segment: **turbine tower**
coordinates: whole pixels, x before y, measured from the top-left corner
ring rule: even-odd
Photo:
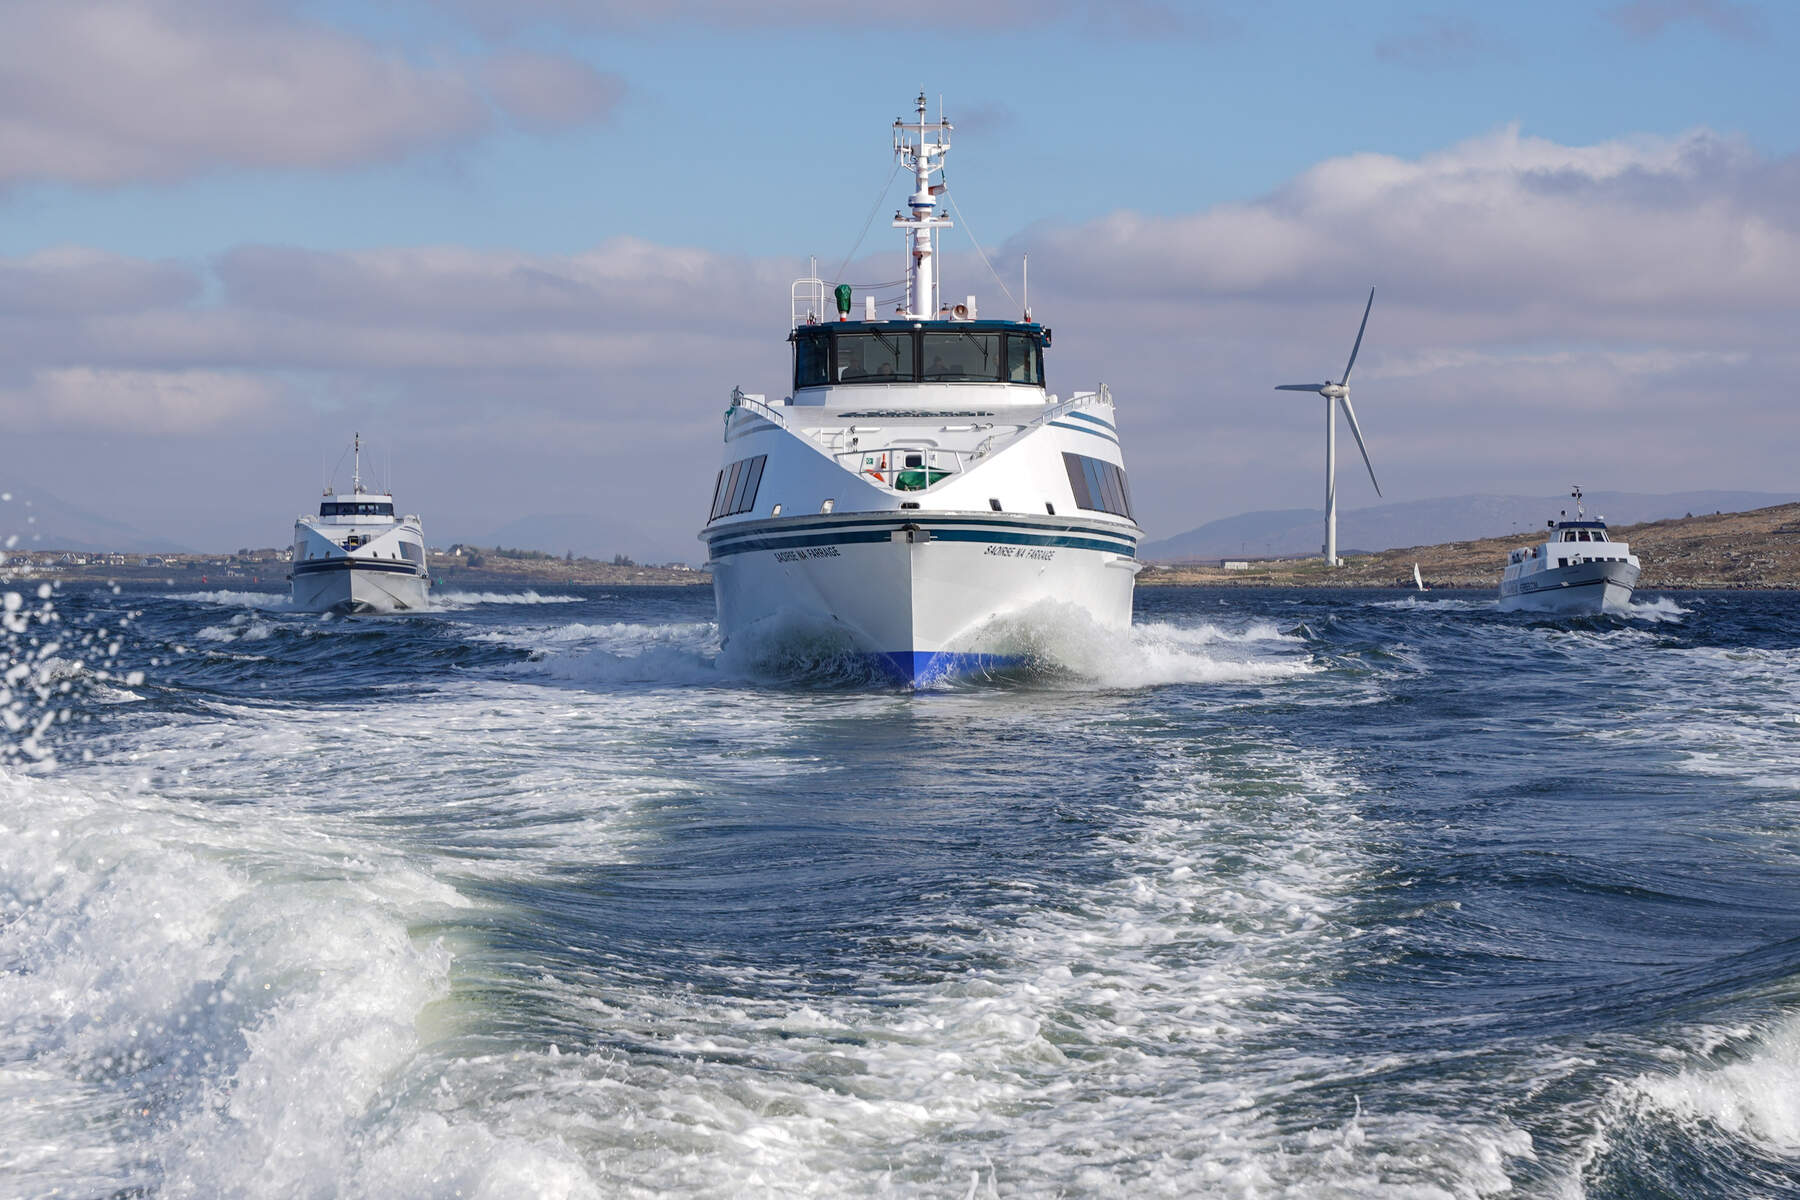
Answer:
[[[1336,383],[1277,385],[1277,390],[1290,390],[1316,393],[1324,398],[1326,425],[1326,480],[1324,562],[1329,566],[1340,565],[1336,556],[1336,502],[1335,479],[1336,435],[1334,401],[1341,406],[1379,497],[1380,489],[1349,399],[1348,381],[1358,353],[1372,305],[1374,289],[1371,288],[1363,319],[1342,379]]]

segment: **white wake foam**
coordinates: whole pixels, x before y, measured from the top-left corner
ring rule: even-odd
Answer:
[[[153,1194],[161,1196],[597,1195],[577,1157],[551,1140],[431,1104],[431,1038],[448,1030],[430,1011],[447,996],[453,947],[442,939],[412,936],[469,907],[458,894],[338,819],[253,797],[239,806],[172,800],[153,791],[124,792],[89,775],[28,779],[0,771],[0,894],[11,899],[0,933],[0,1177],[18,1195]]]
[[[167,594],[170,599],[227,607],[237,607],[276,611],[290,609],[290,596],[285,592],[263,591],[239,591],[219,589],[204,591],[173,593]]]
[[[543,595],[534,590],[528,589],[520,592],[509,593],[453,591],[432,592],[431,603],[434,609],[453,610],[483,605],[525,606],[575,603],[580,602],[584,597],[569,595]]]
[[[1709,1056],[1715,1061],[1686,1067],[1672,1074],[1641,1075],[1627,1086],[1627,1092],[1654,1109],[1681,1122],[1703,1122],[1735,1138],[1753,1142],[1779,1158],[1800,1158],[1800,1018],[1788,1017],[1741,1046]]]
[[[1620,615],[1633,620],[1640,620],[1655,623],[1678,623],[1684,617],[1691,614],[1692,610],[1684,607],[1671,598],[1661,596],[1648,600],[1632,599]]]

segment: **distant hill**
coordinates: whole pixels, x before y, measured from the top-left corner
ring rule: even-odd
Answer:
[[[1469,495],[1338,511],[1339,554],[1438,544],[1534,532],[1571,503],[1568,498],[1485,495]],[[1172,562],[1318,554],[1323,540],[1323,510],[1256,511],[1211,522],[1175,536],[1142,544],[1138,554],[1146,560]],[[1696,515],[1757,509],[1800,500],[1800,494],[1713,490],[1665,494],[1594,492],[1584,498],[1586,510],[1616,524],[1630,524]]]
[[[46,550],[137,553],[192,553],[192,548],[167,538],[146,533],[126,523],[102,517],[69,504],[52,494],[37,489],[15,488],[10,490],[11,499],[0,503],[0,549],[12,535],[18,537],[13,549],[23,551]]]

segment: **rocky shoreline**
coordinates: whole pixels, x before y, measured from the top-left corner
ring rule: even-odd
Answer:
[[[1639,588],[1686,589],[1800,589],[1800,503],[1741,512],[1703,515],[1612,528],[1612,536],[1628,542],[1644,564]],[[1495,589],[1509,549],[1537,540],[1540,531],[1528,530],[1501,537],[1344,556],[1344,565],[1329,570],[1315,559],[1251,561],[1246,569],[1225,569],[1216,565],[1150,564],[1138,577],[1139,586],[1411,587],[1415,562],[1431,588]],[[285,589],[288,564],[285,552],[267,550],[225,555],[107,555],[40,551],[11,555],[0,566],[0,580],[59,580],[134,583],[150,586]],[[429,558],[434,588],[445,590],[539,589],[558,585],[649,586],[702,586],[712,581],[705,570],[677,565],[652,566],[590,559],[482,557],[433,553]]]

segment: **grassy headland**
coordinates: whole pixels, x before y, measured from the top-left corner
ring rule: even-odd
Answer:
[[[1703,589],[1732,588],[1782,589],[1800,588],[1800,503],[1741,512],[1693,516],[1610,528],[1610,536],[1627,543],[1643,565],[1639,588]],[[1329,570],[1318,559],[1252,561],[1247,570],[1228,570],[1215,566],[1151,566],[1138,576],[1140,585],[1221,585],[1374,587],[1412,586],[1412,566],[1416,562],[1428,586],[1496,590],[1509,549],[1542,541],[1543,529],[1532,529],[1505,536],[1363,554],[1341,555],[1345,565]]]

